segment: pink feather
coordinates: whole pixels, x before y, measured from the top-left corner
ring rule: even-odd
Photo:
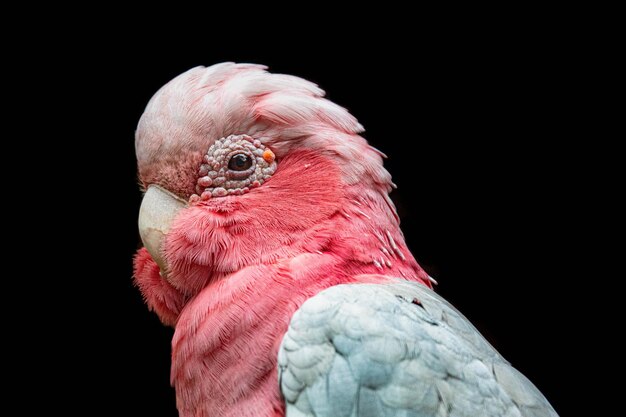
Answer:
[[[144,249],[135,258],[135,279],[148,304],[166,324],[174,326],[171,381],[177,392],[177,403],[181,416],[284,416],[284,408],[278,387],[276,362],[278,348],[293,313],[306,299],[333,285],[350,282],[369,282],[384,279],[373,274],[403,277],[430,286],[427,274],[421,269],[405,245],[394,208],[388,196],[392,178],[383,167],[381,155],[358,134],[363,128],[346,110],[324,99],[322,90],[308,82],[292,76],[268,74],[261,66],[226,63],[207,68],[194,68],[171,81],[153,97],[139,123],[136,142],[139,172],[144,187],[155,183],[187,199],[193,192],[203,155],[215,140],[233,134],[246,134],[260,140],[276,154],[279,168],[267,182],[243,195],[214,198],[182,210],[172,224],[163,248],[168,265],[167,281],[161,277],[157,266]]]

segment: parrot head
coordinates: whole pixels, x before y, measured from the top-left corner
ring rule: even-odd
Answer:
[[[191,297],[207,285],[249,267],[271,264],[309,254],[328,254],[349,259],[354,270],[385,267],[385,261],[370,252],[395,249],[409,270],[419,271],[419,267],[403,244],[396,213],[388,195],[392,187],[391,176],[383,167],[381,153],[372,147],[358,134],[364,129],[345,109],[325,99],[323,91],[314,84],[294,76],[267,73],[261,65],[224,63],[208,67],[194,68],[177,77],[160,89],[149,102],[136,130],[136,150],[139,177],[145,193],[140,210],[139,229],[145,247],[144,254],[156,262],[162,276],[181,293]]]

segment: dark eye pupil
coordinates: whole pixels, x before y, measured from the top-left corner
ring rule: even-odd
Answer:
[[[252,161],[247,155],[243,154],[239,154],[232,156],[227,167],[231,170],[238,171],[242,171],[246,170],[251,167]]]

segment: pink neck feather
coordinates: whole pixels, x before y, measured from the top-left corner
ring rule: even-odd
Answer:
[[[174,280],[190,299],[183,308],[177,321],[172,354],[172,383],[176,388],[181,416],[282,416],[284,412],[278,388],[276,362],[278,348],[293,313],[308,298],[333,285],[358,281],[360,274],[382,274],[416,280],[430,286],[427,277],[408,250],[390,207],[380,193],[361,189],[356,185],[344,187],[341,203],[327,208],[326,199],[337,200],[337,181],[340,177],[324,159],[300,154],[298,168],[305,159],[328,174],[318,181],[311,179],[303,189],[292,185],[305,183],[287,162],[284,177],[278,175],[266,184],[281,188],[281,178],[288,178],[292,186],[289,190],[297,195],[282,201],[291,207],[281,207],[281,226],[287,228],[289,233],[284,234],[277,230],[277,219],[267,219],[274,214],[263,203],[263,194],[257,193],[253,206],[240,202],[218,215],[215,210],[209,211],[210,227],[199,228],[211,233],[208,237],[194,236],[195,242],[204,242],[203,248],[210,248],[206,241],[213,238],[216,250],[222,245],[233,243],[228,219],[244,215],[238,221],[250,221],[249,227],[266,231],[262,236],[238,234],[236,242],[243,242],[256,258],[243,260],[218,253],[193,253],[187,235],[193,230],[198,231],[198,213],[190,213],[189,219],[181,218],[172,229],[169,246],[174,268],[186,265],[180,273],[173,272]],[[321,203],[315,213],[289,219],[289,214],[299,211],[296,201],[316,197]],[[191,287],[185,287],[183,280],[194,270],[206,277],[202,285],[193,279]],[[217,268],[206,261],[218,259],[224,263]],[[189,265],[189,259],[194,259],[205,265]],[[238,252],[237,246],[227,247],[225,251]],[[258,214],[247,211],[252,207],[259,209]],[[275,206],[280,199],[273,198],[272,202]],[[237,262],[249,263],[240,267]]]
[[[324,92],[314,85],[299,78],[268,73],[258,66],[227,63],[207,68],[195,68],[173,80],[153,97],[139,124],[136,141],[139,173],[144,185],[158,184],[187,199],[194,189],[198,167],[211,141],[233,134],[246,133],[272,149],[279,161],[277,172],[263,186],[241,196],[212,199],[182,211],[170,229],[165,245],[165,257],[170,268],[165,281],[145,250],[140,250],[135,261],[135,276],[150,308],[167,324],[175,325],[171,380],[175,388],[181,417],[224,416],[283,417],[284,409],[278,387],[276,361],[278,348],[293,313],[305,300],[329,286],[369,279],[359,274],[382,274],[418,281],[430,286],[427,276],[406,248],[393,206],[387,195],[391,187],[391,177],[382,165],[381,156],[358,135],[363,127],[344,109],[324,99]]]

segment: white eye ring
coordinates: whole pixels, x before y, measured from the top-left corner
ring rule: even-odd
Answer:
[[[193,203],[215,197],[244,194],[264,183],[275,172],[277,165],[274,153],[258,140],[246,135],[232,135],[217,140],[208,150],[199,169],[196,190],[197,194],[193,194],[189,201]]]

